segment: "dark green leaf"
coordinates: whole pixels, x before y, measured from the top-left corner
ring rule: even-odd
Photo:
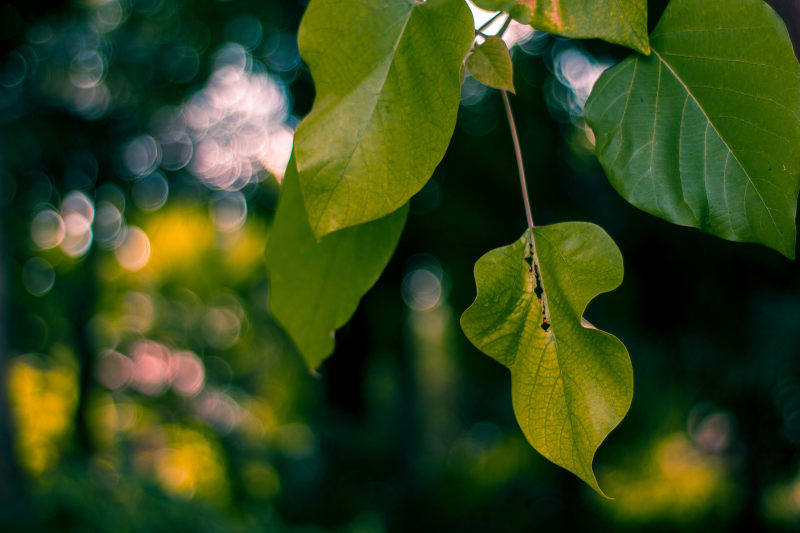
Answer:
[[[338,0],[312,0],[300,26],[298,38],[301,55],[309,65],[318,92],[313,109],[297,129],[295,148],[302,191],[312,230],[319,237],[342,228],[374,220],[397,210],[422,188],[443,156],[453,133],[460,96],[460,69],[474,39],[474,22],[465,0],[429,0],[425,3],[407,0],[377,0],[345,2]]]
[[[503,90],[514,92],[513,77],[513,66],[507,46],[501,38],[492,36],[476,47],[468,57],[466,63],[467,68],[472,76],[478,81],[487,86]]]
[[[461,319],[462,330],[475,346],[509,368],[511,372],[513,405],[517,420],[531,445],[548,459],[574,473],[601,494],[592,467],[593,456],[600,444],[625,415],[632,400],[632,368],[626,348],[617,338],[592,326],[581,317],[589,301],[599,294],[612,290],[621,283],[623,274],[622,257],[610,237],[600,228],[592,224],[572,222],[536,228],[534,232],[538,259],[538,270],[529,266],[529,232],[512,245],[492,250],[477,261],[475,268],[477,298]]]
[[[651,36],[651,57],[632,56],[600,76],[584,113],[597,138],[597,154],[612,184],[632,205],[677,224],[697,227],[706,232],[734,241],[759,242],[793,258],[795,247],[795,217],[800,175],[800,70],[784,26],[778,15],[761,0],[720,0],[710,4],[702,0],[673,0]]]
[[[539,30],[574,38],[598,38],[614,43],[629,47],[645,54],[649,53],[647,30],[647,0],[549,0],[545,1],[529,0],[475,0],[475,4],[483,9],[509,12],[518,21],[529,24]]]
[[[315,368],[334,350],[334,331],[345,324],[355,311],[361,298],[377,280],[395,250],[407,216],[407,206],[379,220],[346,229],[317,241],[310,229],[298,182],[295,160],[291,159],[285,176],[281,199],[267,246],[266,258],[270,279],[270,309],[276,320],[283,326],[302,354],[311,369]]]

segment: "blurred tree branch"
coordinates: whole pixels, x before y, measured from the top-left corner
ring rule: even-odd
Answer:
[[[10,349],[8,320],[10,316],[9,311],[10,305],[8,263],[11,256],[7,249],[6,236],[9,227],[6,207],[0,203],[0,498],[7,502],[13,502],[19,499],[23,489],[21,473],[14,449],[14,430],[8,394],[8,377],[7,373],[10,360]]]

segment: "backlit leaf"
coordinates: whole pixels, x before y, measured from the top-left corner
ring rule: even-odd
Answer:
[[[478,81],[487,86],[503,90],[514,92],[513,77],[513,66],[507,46],[502,38],[491,36],[473,50],[467,58],[466,65],[471,75]]]
[[[601,494],[591,465],[598,446],[626,414],[632,400],[632,367],[626,348],[616,337],[593,327],[581,317],[589,301],[599,294],[612,290],[621,283],[623,274],[622,257],[610,237],[598,225],[571,222],[534,228],[539,270],[529,266],[529,232],[512,245],[493,250],[479,259],[475,266],[477,298],[461,317],[461,326],[469,340],[482,351],[511,369],[513,407],[517,420],[531,445],[549,460],[573,472]]]
[[[530,25],[539,30],[559,35],[575,38],[598,38],[634,49],[645,54],[649,53],[647,30],[647,0],[474,0],[475,5],[484,9],[509,12],[516,20]]]
[[[315,368],[334,350],[334,332],[348,321],[356,309],[361,298],[375,283],[395,250],[407,216],[407,205],[387,216],[372,222],[348,228],[317,241],[310,229],[298,182],[295,162],[292,158],[284,178],[282,195],[266,249],[266,260],[270,278],[269,304],[273,316],[285,328],[311,369]]]
[[[597,138],[597,154],[613,186],[631,203],[648,212],[677,224],[696,227],[725,239],[748,242],[759,242],[793,258],[795,249],[795,218],[800,176],[800,70],[782,20],[761,0],[672,0],[651,37],[651,57],[633,56],[602,74],[587,103],[585,117]]]
[[[312,0],[300,26],[298,40],[301,55],[310,67],[317,93],[312,111],[301,123],[296,133],[295,148],[301,187],[312,230],[319,237],[339,229],[374,220],[397,210],[423,187],[442,158],[453,133],[460,97],[460,70],[474,38],[474,22],[465,0],[368,0],[362,1]]]

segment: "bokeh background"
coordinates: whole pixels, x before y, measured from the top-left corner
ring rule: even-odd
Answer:
[[[512,99],[527,162],[536,223],[584,220],[602,225],[615,240],[625,257],[625,283],[589,306],[587,318],[625,341],[634,364],[635,392],[631,412],[598,452],[595,469],[611,501],[600,498],[573,476],[545,461],[526,442],[513,419],[507,370],[470,346],[458,328],[458,316],[474,299],[473,263],[487,250],[513,242],[526,228],[512,148],[499,94],[466,77],[453,144],[428,185],[412,201],[409,221],[395,256],[350,323],[338,332],[336,353],[313,376],[270,314],[263,256],[295,127],[311,107],[315,89],[294,37],[306,2],[285,0],[97,0],[42,2],[16,0],[0,6],[0,531],[206,531],[391,532],[414,531],[795,531],[800,523],[800,267],[761,246],[730,243],[655,219],[626,204],[609,185],[592,154],[592,138],[581,119],[582,107],[599,73],[627,52],[597,41],[577,42],[511,27],[517,95]],[[775,3],[798,35],[798,3]],[[650,23],[655,23],[665,2],[650,2]]]

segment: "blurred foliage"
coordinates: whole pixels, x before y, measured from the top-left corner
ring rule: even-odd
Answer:
[[[509,29],[522,40],[514,50],[516,112],[531,176],[536,222],[587,220],[603,226],[622,249],[626,272],[621,288],[592,302],[586,318],[624,339],[633,360],[635,393],[631,412],[596,458],[598,476],[615,501],[605,501],[532,451],[514,422],[506,370],[472,348],[459,330],[457,317],[474,298],[472,264],[483,252],[512,242],[525,226],[513,157],[499,96],[466,77],[453,145],[428,185],[412,200],[409,221],[394,259],[349,324],[337,333],[337,350],[314,377],[269,314],[267,273],[262,258],[280,188],[278,178],[291,130],[310,109],[314,89],[294,40],[304,1],[112,0],[34,3],[17,1],[0,4],[0,378],[0,528],[4,531],[300,531],[632,531],[791,531],[800,526],[800,277],[798,265],[758,246],[736,245],[658,221],[630,207],[612,191],[597,164],[580,114],[594,78],[625,51],[600,42],[579,42]],[[651,2],[651,27],[663,2]]]

